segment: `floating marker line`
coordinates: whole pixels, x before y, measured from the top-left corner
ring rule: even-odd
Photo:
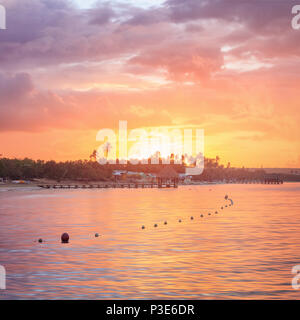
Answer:
[[[226,195],[225,198],[225,200],[228,200],[232,202],[228,205],[230,206],[233,206],[233,200],[228,197],[228,195]],[[190,220],[194,220],[194,216],[192,216],[191,215]],[[179,218],[178,223],[180,223],[184,220],[180,219]],[[208,216],[211,216],[212,215],[211,212],[208,212]],[[158,226],[158,224],[154,224],[154,227],[157,228]],[[142,225],[141,229],[145,229],[145,227],[146,226]],[[205,216],[202,214],[199,216],[202,218]],[[165,220],[164,225],[167,225],[167,221],[166,222]],[[218,211],[213,212],[216,214],[218,214]],[[228,206],[226,203],[225,208],[229,207]],[[224,208],[222,205],[221,210],[225,209]]]

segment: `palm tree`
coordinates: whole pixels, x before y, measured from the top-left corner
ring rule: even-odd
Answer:
[[[216,156],[215,163],[216,163],[216,167],[218,167],[220,158],[219,156]]]
[[[112,149],[111,145],[108,141],[107,143],[103,145],[103,149],[105,158],[107,159],[109,151]]]
[[[89,156],[90,160],[94,159],[94,161],[96,161],[97,153],[97,152],[95,149],[92,154]]]

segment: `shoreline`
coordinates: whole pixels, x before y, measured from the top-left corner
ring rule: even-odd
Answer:
[[[29,183],[25,183],[21,184],[9,182],[10,183],[0,183],[0,191],[21,190],[44,190],[39,185],[61,185],[65,186],[72,185],[86,185],[87,187],[83,189],[89,189],[88,186],[93,185],[101,184],[110,185],[115,182],[109,181],[105,182],[101,181],[96,181],[88,183],[79,182],[71,181],[66,181],[58,183],[54,181],[50,180],[44,180],[42,181],[34,181]],[[178,186],[198,186],[227,185],[268,185],[262,183],[254,182],[250,183],[236,182],[228,183],[220,181],[218,182],[198,182],[186,183],[184,184],[179,182]],[[284,182],[284,184],[289,183],[298,183],[296,182]],[[70,188],[73,190],[80,190],[81,188],[76,189]],[[127,184],[127,182],[119,183],[120,184]],[[133,185],[136,182],[132,182]],[[60,189],[59,187],[54,189]],[[63,188],[65,190],[69,188]],[[147,184],[147,182],[144,183]]]

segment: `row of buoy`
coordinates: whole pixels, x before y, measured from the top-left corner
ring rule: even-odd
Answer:
[[[156,229],[158,226],[158,224],[155,223],[154,226]],[[192,216],[191,215],[190,220],[194,220],[194,217]],[[165,220],[164,225],[166,225],[169,223],[166,221]],[[141,228],[144,229],[146,228],[143,224]],[[202,218],[205,216],[202,214],[199,216]],[[182,219],[179,219],[178,222],[181,223],[182,221]],[[218,214],[218,211],[215,211],[215,214]],[[208,215],[211,215],[211,213],[208,213]]]
[[[70,238],[68,233],[63,233],[61,236],[61,243],[69,243]],[[39,237],[38,242],[41,243],[45,242],[46,241],[41,238],[40,239]],[[100,235],[99,233],[95,233],[95,237],[99,237]]]
[[[229,199],[228,195],[225,195],[225,200],[229,200],[232,202],[228,205],[226,204],[223,208],[223,206],[222,205],[221,210],[225,210],[224,209],[225,206],[226,209],[229,205],[229,207],[233,205],[233,203],[232,199]],[[156,222],[154,225],[155,229],[156,227],[157,229],[158,225]],[[146,228],[145,225],[141,225],[143,226],[140,228],[144,229]],[[194,220],[194,217],[192,216],[191,215],[190,220]],[[202,218],[205,216],[202,214],[199,216]],[[182,219],[179,219],[178,222],[181,223],[182,221]],[[167,221],[166,222],[165,220],[164,225],[167,225]],[[218,211],[215,211],[215,214],[218,214]],[[210,216],[211,214],[209,211],[208,215]]]
[[[63,233],[61,236],[61,243],[69,243],[70,238],[68,233]],[[232,199],[229,199],[228,195],[225,195],[225,200],[230,200],[231,202],[229,205],[230,206],[234,205]],[[41,237],[40,239],[39,237],[38,242],[41,243],[45,242]],[[95,237],[99,237],[100,236],[99,233],[95,233]],[[192,216],[191,215],[190,220],[194,220],[194,217]],[[157,228],[158,226],[158,224],[154,224],[154,227]],[[166,221],[165,220],[164,225],[166,225],[169,223]],[[205,216],[202,214],[199,216],[202,218]],[[182,221],[182,219],[179,219],[178,222],[181,223]],[[143,224],[142,229],[145,229],[145,227]],[[227,205],[225,205],[225,208],[227,208],[229,206]],[[218,211],[215,211],[215,214],[218,214]],[[222,205],[221,210],[223,210],[224,208]],[[208,215],[210,216],[211,214],[209,211]]]

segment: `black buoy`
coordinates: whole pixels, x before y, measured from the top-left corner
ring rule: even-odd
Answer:
[[[192,216],[189,218],[192,220],[195,218]]]
[[[64,243],[68,243],[69,241],[69,237],[68,233],[63,233],[61,236],[61,242]]]
[[[157,227],[159,225],[155,224],[154,223],[154,227]]]
[[[179,220],[180,224],[182,221],[180,218]]]
[[[202,217],[203,217],[203,214],[199,215]]]
[[[145,229],[145,226],[143,224],[142,229]]]
[[[208,215],[211,215],[211,213],[208,213]]]
[[[165,220],[164,225],[167,225],[167,221],[166,222]]]
[[[40,243],[44,242],[42,241],[44,240],[40,238],[38,241]]]
[[[227,205],[224,206],[227,208]]]
[[[99,237],[99,234],[97,233],[95,233],[95,237]]]
[[[215,214],[218,214],[218,211],[215,211]]]

